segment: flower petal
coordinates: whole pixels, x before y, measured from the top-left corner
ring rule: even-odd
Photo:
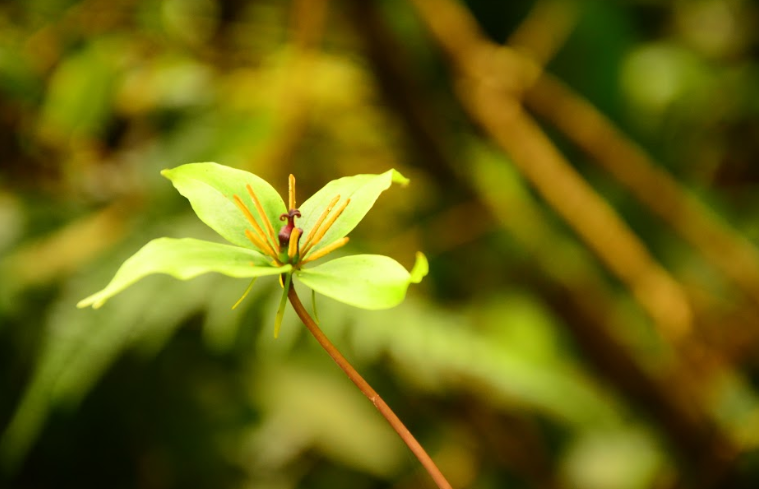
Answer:
[[[276,227],[280,215],[287,212],[284,202],[278,192],[267,182],[254,174],[214,163],[193,163],[183,165],[173,169],[162,171],[162,175],[168,178],[182,195],[188,199],[199,218],[228,241],[241,247],[257,249],[245,235],[245,229],[251,229],[251,225],[233,201],[233,195],[237,195],[249,208],[263,230],[266,229],[246,188],[249,184],[260,201],[270,222]]]
[[[146,276],[158,273],[169,274],[183,281],[205,273],[215,272],[234,277],[254,277],[280,274],[290,270],[291,266],[274,267],[263,255],[255,251],[229,245],[188,238],[179,239],[167,238],[160,238],[151,241],[123,263],[109,284],[102,290],[80,301],[77,306],[81,308],[91,306],[98,309],[110,298]]]
[[[311,253],[318,250],[345,236],[354,229],[373,206],[379,195],[394,183],[407,184],[409,180],[394,169],[378,175],[367,174],[344,177],[330,182],[306,201],[299,207],[302,217],[298,222],[299,226],[303,228],[305,236],[309,233],[323,211],[335,196],[340,195],[341,202],[350,197],[350,203],[317,245],[312,248]]]
[[[393,307],[403,301],[408,285],[414,281],[420,281],[426,266],[426,259],[421,253],[417,255],[418,264],[421,260],[423,265],[415,265],[413,269],[418,272],[413,276],[398,262],[386,256],[378,255],[356,255],[339,258],[309,269],[298,270],[294,274],[303,284],[324,295],[353,306],[368,309],[383,309]]]

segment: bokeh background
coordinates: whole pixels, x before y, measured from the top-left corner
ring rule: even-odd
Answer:
[[[0,486],[18,488],[434,488],[409,451],[288,310],[279,340],[271,337],[279,289],[275,280],[260,280],[239,310],[230,309],[248,283],[211,274],[185,283],[163,276],[147,278],[96,311],[75,309],[76,302],[104,286],[123,260],[152,238],[166,236],[217,239],[159,171],[194,161],[213,161],[255,172],[284,192],[288,173],[297,175],[300,200],[338,176],[399,169],[412,185],[387,191],[355,232],[346,251],[388,254],[410,268],[418,249],[430,258],[431,274],[396,309],[369,313],[319,298],[322,328],[406,422],[456,488],[606,489],[759,487],[759,166],[759,5],[749,0],[544,0],[511,2],[438,0],[337,1],[315,0],[4,0],[0,10]]]

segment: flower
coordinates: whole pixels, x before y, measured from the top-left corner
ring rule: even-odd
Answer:
[[[290,175],[288,207],[273,187],[255,174],[212,163],[192,163],[161,172],[189,202],[200,219],[228,241],[230,245],[189,238],[159,238],[151,241],[123,263],[109,284],[102,290],[80,301],[78,307],[100,307],[109,299],[147,275],[161,273],[185,280],[205,273],[216,272],[233,277],[254,279],[261,276],[279,275],[284,292],[276,320],[275,337],[282,317],[288,291],[293,277],[316,292],[354,306],[367,309],[381,309],[395,306],[402,301],[409,284],[419,282],[428,272],[427,260],[417,252],[417,261],[410,273],[392,258],[380,255],[355,255],[342,257],[308,268],[303,267],[348,243],[347,235],[361,221],[381,193],[393,183],[407,184],[408,180],[395,170],[376,175],[357,175],[333,180],[296,209],[295,178]],[[276,233],[274,223],[285,222]]]

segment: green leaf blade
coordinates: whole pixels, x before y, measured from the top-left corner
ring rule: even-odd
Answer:
[[[291,269],[290,265],[275,267],[261,254],[255,251],[228,245],[189,238],[178,239],[168,238],[160,238],[151,241],[123,263],[109,284],[102,290],[84,299],[76,305],[81,308],[91,306],[99,309],[107,300],[146,276],[153,274],[167,274],[182,280],[187,280],[206,273],[215,272],[238,278],[249,278],[284,273]]]
[[[412,280],[420,277],[414,277],[398,262],[386,256],[378,255],[352,255],[332,260],[313,268],[296,271],[295,275],[304,284],[319,293],[355,307],[372,310],[391,308],[403,301],[408,287]]]
[[[351,198],[350,203],[324,236],[320,243],[313,247],[309,254],[318,250],[345,236],[355,228],[373,206],[380,194],[389,188],[392,183],[407,184],[409,180],[394,169],[381,174],[365,174],[346,177],[331,181],[307,200],[299,207],[302,217],[297,222],[298,226],[303,228],[304,234],[308,234],[315,224],[321,214],[335,196],[340,195],[342,201]]]
[[[237,195],[254,215],[262,229],[267,231],[245,186],[249,184],[260,201],[266,215],[277,234],[279,216],[287,211],[285,204],[278,192],[267,182],[254,174],[214,163],[191,163],[172,169],[162,171],[162,175],[169,179],[178,191],[189,200],[195,212],[202,221],[231,243],[250,249],[256,249],[245,235],[245,230],[253,228],[235,203],[232,196]]]

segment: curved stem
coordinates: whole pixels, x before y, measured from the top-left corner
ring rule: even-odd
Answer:
[[[288,294],[289,299],[298,316],[320,344],[350,379],[373,404],[384,417],[418,459],[440,489],[453,489],[431,458],[402,422],[380,396],[337,349],[326,336],[308,313],[299,298],[294,288],[290,287]]]

